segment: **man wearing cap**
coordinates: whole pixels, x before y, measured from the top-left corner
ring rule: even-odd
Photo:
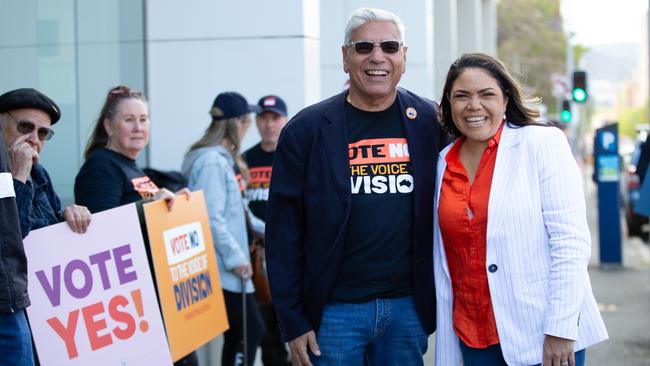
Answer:
[[[12,177],[9,165],[9,160],[4,140],[0,138],[0,254],[0,307],[0,364],[26,366],[34,365],[32,350],[31,336],[24,310],[30,303],[27,291],[27,265],[21,235]],[[0,134],[3,134],[3,127],[0,122]]]
[[[242,155],[248,166],[250,178],[247,184],[245,194],[250,210],[255,217],[265,220],[265,215],[270,183],[274,153],[276,149],[281,130],[287,122],[287,108],[285,102],[277,95],[268,95],[261,98],[257,103],[261,110],[256,116],[256,125],[261,137],[261,142],[252,147]],[[281,337],[277,318],[269,299],[260,294],[268,294],[268,284],[265,273],[256,273],[255,279],[256,283],[256,293],[261,313],[266,325],[267,330],[261,344],[262,352],[262,361],[265,366],[290,366],[289,356]],[[254,246],[254,250],[260,250],[260,267],[264,267],[263,251],[262,246]],[[263,292],[258,286],[265,287]],[[257,254],[253,252],[253,256]]]
[[[350,89],[299,112],[283,129],[275,154],[266,220],[266,258],[273,303],[277,311],[283,337],[288,342],[295,365],[422,365],[428,337],[435,329],[435,309],[433,271],[433,205],[436,165],[439,148],[445,146],[446,138],[437,120],[434,103],[396,86],[405,70],[407,47],[403,44],[404,28],[398,16],[384,10],[363,8],[354,12],[348,20],[342,52],[343,68],[350,78]]]
[[[60,201],[54,190],[49,175],[43,166],[39,163],[41,151],[46,141],[55,134],[51,128],[60,118],[60,111],[57,105],[49,98],[37,90],[29,88],[23,88],[10,91],[0,96],[0,122],[3,130],[2,139],[7,148],[10,162],[22,236],[25,237],[32,230],[54,224],[65,220],[73,232],[82,233],[86,231],[91,219],[90,213],[84,206],[72,205],[62,209]]]

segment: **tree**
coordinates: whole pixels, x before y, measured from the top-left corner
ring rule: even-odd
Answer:
[[[502,60],[521,76],[521,81],[532,95],[541,97],[550,111],[557,112],[557,107],[552,92],[551,76],[553,73],[566,74],[566,37],[563,31],[563,22],[560,13],[560,0],[501,0],[498,4],[497,14],[498,20],[498,57]]]
[[[620,112],[618,116],[619,128],[619,134],[634,137],[636,136],[636,126],[641,125],[648,125],[648,105],[647,103],[639,107],[634,107],[628,108]]]

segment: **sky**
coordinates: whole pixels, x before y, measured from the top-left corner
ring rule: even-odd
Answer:
[[[575,33],[574,42],[588,46],[600,44],[623,43],[640,43],[644,32],[648,32],[644,27],[644,19],[650,0],[561,0],[561,9],[566,29]]]

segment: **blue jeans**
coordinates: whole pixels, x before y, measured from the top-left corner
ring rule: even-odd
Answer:
[[[317,341],[320,347],[321,356],[317,357],[310,353],[311,362],[315,366],[358,366],[366,364],[373,366],[380,365],[423,365],[423,355],[427,349],[428,336],[423,329],[416,311],[413,298],[409,296],[395,299],[379,299],[368,302],[355,304],[351,303],[327,303],[324,308],[320,328],[317,333]]]
[[[499,344],[483,349],[472,348],[467,346],[461,341],[459,341],[464,366],[507,366],[507,364],[503,357],[501,348]],[[575,366],[585,366],[585,349],[584,349],[574,353]],[[541,366],[541,364],[537,364],[536,366]]]
[[[31,335],[27,322],[24,310],[13,313],[0,313],[0,365],[25,366],[33,366],[34,362],[32,346]]]

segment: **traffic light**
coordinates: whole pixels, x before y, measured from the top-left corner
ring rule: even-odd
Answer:
[[[562,103],[562,109],[560,113],[560,117],[561,121],[566,123],[571,122],[572,118],[571,106],[569,100],[563,100]]]
[[[587,82],[586,78],[587,76],[585,71],[573,71],[573,83],[572,96],[574,101],[578,103],[582,103],[586,102],[588,94],[587,93]]]

